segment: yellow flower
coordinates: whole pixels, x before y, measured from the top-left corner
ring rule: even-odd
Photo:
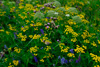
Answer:
[[[4,32],[3,28],[2,30],[1,28],[0,32]]]
[[[34,56],[36,56],[38,55],[34,53]]]
[[[19,63],[19,61],[17,60],[13,60],[13,63],[16,67]]]
[[[77,45],[76,49],[74,49],[75,52],[80,53],[85,53],[84,49],[78,45]]]
[[[94,42],[90,44],[94,46],[97,47],[97,44],[93,41]]]
[[[86,39],[85,41],[84,39],[84,43],[90,43],[90,41]]]
[[[33,35],[29,35],[30,38],[33,38]]]
[[[81,46],[85,49],[87,49],[87,46],[83,46],[85,45]]]
[[[46,46],[45,50],[48,51],[52,48],[50,46]]]
[[[6,58],[5,57],[4,62],[6,62],[8,58]]]
[[[39,48],[36,46],[30,48],[30,53],[35,52],[37,52]]]
[[[10,65],[12,64],[10,62],[8,67],[14,67],[14,65]]]
[[[100,44],[100,40],[98,40],[98,44]]]
[[[44,62],[44,60],[42,59],[39,61]]]
[[[67,56],[70,57],[74,57],[76,56],[72,53],[68,53]]]
[[[76,42],[78,40],[76,38],[72,38],[71,40],[72,42]]]
[[[14,50],[15,52],[20,53],[22,49],[15,47]]]
[[[6,31],[6,33],[8,36],[10,32]]]
[[[8,47],[8,51],[11,51],[12,50],[11,46],[9,49]]]
[[[41,37],[40,35],[36,35],[36,33],[33,37],[33,39],[37,39]]]

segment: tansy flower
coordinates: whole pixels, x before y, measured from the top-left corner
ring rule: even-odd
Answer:
[[[8,47],[8,51],[11,51],[12,50],[11,46],[9,49]]]
[[[19,63],[19,61],[17,60],[13,60],[13,63],[16,67]]]
[[[76,38],[72,38],[71,40],[72,42],[76,42],[78,40]]]
[[[44,62],[44,60],[42,59],[39,61]]]
[[[98,40],[98,44],[100,44],[100,40]]]

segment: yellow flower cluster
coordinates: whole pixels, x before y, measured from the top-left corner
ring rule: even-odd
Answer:
[[[6,58],[5,57],[4,62],[6,62],[8,58]]]
[[[71,7],[68,7],[66,4],[65,6],[66,11],[67,10]],[[67,13],[66,12],[66,14],[67,14]]]
[[[83,48],[86,49],[87,49],[87,46],[82,45]]]
[[[16,31],[15,27],[12,27],[11,24],[8,24],[10,30],[15,31]]]
[[[20,37],[21,39],[21,41],[26,41],[27,36],[26,35],[22,35],[22,33],[20,33],[17,35],[19,39]]]
[[[19,3],[19,7],[17,8],[22,9],[24,8],[23,3]]]
[[[83,39],[87,38],[88,37],[92,37],[87,30],[83,30],[86,31],[82,33],[84,34],[81,35]]]
[[[72,53],[68,53],[67,56],[70,57],[74,57],[76,56]]]
[[[29,20],[25,20],[25,21],[27,25],[30,21]]]
[[[76,42],[78,40],[76,38],[72,38],[71,40],[72,42]]]
[[[10,12],[14,12],[15,7],[11,7],[13,8],[10,8]]]
[[[37,23],[32,26],[42,26],[42,23],[38,22]]]
[[[32,4],[26,4],[24,10],[27,11],[32,11],[34,8]]]
[[[39,54],[34,53],[34,56],[37,56]]]
[[[77,45],[76,49],[74,49],[75,52],[80,53],[85,53],[84,49],[78,45]]]
[[[100,40],[98,40],[98,44],[100,44]]]
[[[42,58],[50,58],[51,56],[51,58],[55,56],[53,55],[52,55],[49,53],[48,53]]]
[[[4,30],[2,29],[0,29],[0,32],[4,32]]]
[[[88,20],[84,19],[82,19],[82,21],[84,24],[88,24],[90,22]]]
[[[30,38],[33,38],[33,35],[29,35]]]
[[[20,53],[22,49],[15,47],[14,50],[15,52]]]
[[[45,40],[45,44],[47,45],[53,43],[49,40]]]
[[[27,18],[27,16],[25,16],[27,15],[23,16],[20,14],[17,15],[23,20]]]
[[[11,46],[9,49],[8,47],[8,51],[11,51],[12,50]]]
[[[35,52],[37,52],[39,48],[36,46],[30,48],[30,53]]]
[[[94,42],[90,44],[94,46],[97,47],[97,44],[93,41]]]
[[[100,57],[92,53],[90,53],[90,54],[92,58],[95,62],[100,62]]]
[[[0,16],[4,16],[4,15],[6,12],[5,11],[3,12],[0,11]]]
[[[61,52],[63,52],[67,53],[69,48],[70,47],[66,47],[64,43],[60,43],[59,46],[61,48]],[[65,48],[64,49],[64,47],[65,47]]]
[[[44,62],[44,60],[42,59],[39,61]]]
[[[87,39],[83,41],[85,42],[83,43],[89,43],[91,42]]]
[[[8,36],[10,32],[6,31],[6,33]]]
[[[74,21],[71,19],[68,20],[69,25],[76,25],[76,22],[72,22]]]
[[[12,64],[10,62],[8,67],[14,67],[14,65],[10,65]]]
[[[17,60],[13,60],[13,63],[16,67],[19,63],[19,61]]]
[[[84,17],[84,15],[80,14],[81,15],[76,15],[79,16],[82,20]]]
[[[57,17],[58,21],[63,20],[63,18],[59,16]]]
[[[66,28],[64,32],[64,33],[68,34],[68,32],[72,34],[74,36],[72,37],[77,37],[79,35],[75,32],[73,31],[75,30],[71,29],[73,28],[67,25],[65,26]]]
[[[43,7],[43,5],[37,4],[37,7]]]
[[[95,65],[97,66],[93,66],[96,67],[100,67],[99,65]]]
[[[41,42],[42,42],[46,41],[48,38],[49,37],[45,37],[45,36],[39,40],[41,40]]]
[[[45,49],[47,51],[49,51],[51,48],[51,46],[46,46]]]
[[[22,2],[25,0],[20,0]]]
[[[21,31],[25,32],[25,31],[29,29],[29,27],[27,26],[23,26],[25,27],[21,27]]]
[[[40,35],[36,35],[36,33],[33,37],[33,39],[37,39],[41,37]]]

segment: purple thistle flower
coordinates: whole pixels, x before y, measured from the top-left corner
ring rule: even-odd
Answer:
[[[41,8],[44,9],[44,7]]]
[[[34,56],[34,59],[37,64],[38,60],[36,56]]]
[[[49,25],[50,25],[50,23],[46,23]]]
[[[44,34],[44,30],[42,29],[40,29],[41,33]]]
[[[45,26],[48,28],[49,28],[49,26]]]
[[[63,65],[65,62],[65,58],[63,58],[65,57],[61,58],[61,64]]]
[[[53,19],[53,17],[49,18],[52,19]]]
[[[73,53],[74,53],[74,49],[70,49],[70,52]]]
[[[63,61],[66,63],[68,63],[68,60]]]
[[[57,40],[58,42],[60,41],[58,40]]]
[[[36,10],[34,10],[34,13],[36,13]]]

